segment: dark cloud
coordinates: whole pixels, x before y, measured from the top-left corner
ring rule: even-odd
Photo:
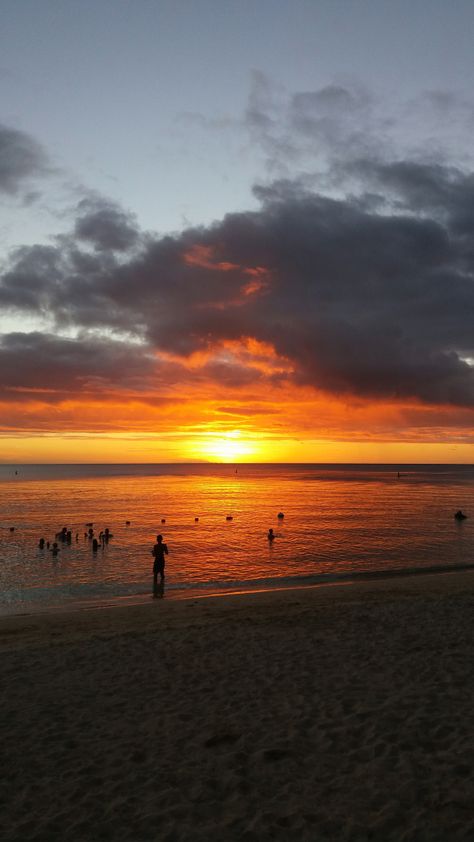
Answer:
[[[23,247],[13,255],[0,283],[0,305],[17,311],[51,317],[58,325],[83,331],[82,341],[53,351],[54,339],[35,336],[35,350],[25,348],[26,339],[5,341],[2,350],[11,385],[29,382],[26,358],[42,360],[37,381],[60,368],[81,389],[86,377],[103,377],[109,383],[128,383],[141,359],[148,372],[150,348],[175,360],[166,365],[166,382],[184,378],[187,358],[201,354],[201,362],[192,362],[195,381],[212,379],[230,389],[291,381],[341,396],[474,408],[474,247],[474,175],[460,165],[381,154],[363,126],[372,123],[373,102],[365,92],[337,86],[292,96],[280,129],[281,92],[269,88],[265,78],[257,78],[246,119],[277,154],[298,157],[300,149],[323,143],[337,150],[329,165],[328,179],[338,192],[328,190],[313,172],[255,187],[260,210],[230,214],[210,227],[188,229],[179,235],[159,238],[139,233],[134,218],[112,203],[97,197],[80,202],[73,231],[50,246]],[[234,350],[250,337],[275,351],[277,362],[253,364],[251,355]],[[100,328],[112,334],[138,337],[144,344],[96,341]],[[78,366],[64,369],[64,358]]]
[[[313,92],[296,93],[289,99],[287,119],[289,129],[293,137],[297,139],[305,138],[312,146],[316,143],[330,145],[333,155],[336,147],[343,148],[367,143],[372,115],[372,98],[366,90],[346,87],[339,85],[330,85]]]
[[[423,163],[404,160],[385,163],[368,160],[357,160],[347,165],[346,169],[358,177],[364,185],[374,185],[385,198],[385,202],[412,213],[430,216],[446,224],[449,230],[456,235],[472,235],[474,231],[474,174],[464,172],[457,167],[449,166],[433,163]]]
[[[34,332],[30,333],[15,333],[4,335],[0,342],[0,399],[19,401],[31,398],[50,402],[93,395],[100,398],[101,394],[117,387],[140,391],[146,384],[149,388],[154,370],[154,361],[147,352],[130,343],[84,338],[72,339]]]
[[[43,175],[49,171],[47,156],[40,144],[27,133],[0,124],[0,192],[14,195],[18,193],[20,188],[31,178]],[[28,196],[30,200],[33,194],[29,191]]]
[[[137,400],[144,404],[163,406],[167,399],[169,388],[178,382],[184,389],[187,383],[195,387],[210,381],[218,381],[224,389],[236,389],[257,383],[261,377],[259,372],[231,357],[206,361],[197,369],[191,370],[179,361],[158,358],[152,348],[109,337],[98,338],[89,334],[68,338],[40,332],[23,333],[18,332],[3,335],[0,339],[0,401],[8,403],[35,400],[54,405],[67,400]],[[173,404],[179,398],[173,393]]]
[[[42,315],[44,309],[48,308],[51,297],[51,290],[60,286],[64,276],[64,260],[61,250],[53,246],[34,245],[30,247],[23,247],[14,251],[11,261],[11,269],[4,272],[0,289],[0,305],[4,310],[10,308]]]
[[[135,258],[119,264],[82,252],[75,246],[24,249],[2,283],[0,299],[30,312],[48,312],[84,329],[103,327],[135,333],[159,350],[185,356],[231,340],[253,337],[270,345],[293,365],[292,379],[334,393],[474,406],[474,375],[466,359],[474,356],[474,305],[473,262],[458,220],[467,207],[472,176],[436,169],[426,170],[395,166],[378,172],[378,178],[393,182],[403,193],[404,212],[388,214],[362,210],[356,201],[330,199],[283,182],[258,191],[263,208],[258,212],[229,215],[211,228],[187,231],[179,237],[150,240]],[[206,362],[206,373],[218,381],[243,385],[260,376],[251,366],[220,357]],[[111,363],[103,347],[80,359],[84,370],[97,364],[96,355],[104,355],[103,365]],[[120,364],[107,375],[121,380],[122,369]],[[9,348],[21,357],[21,348]]]
[[[299,92],[291,94],[258,71],[254,76],[245,117],[245,126],[253,141],[265,153],[265,164],[270,173],[294,177],[301,168],[306,173],[316,170],[320,181],[331,182],[331,168],[337,161],[369,154],[377,157],[380,153],[382,136],[384,147],[388,150],[389,141],[387,130],[392,120],[388,115],[383,116],[381,105],[366,88],[353,82],[349,85],[331,84],[316,90]]]
[[[78,240],[88,242],[97,250],[125,252],[135,246],[139,238],[139,232],[133,215],[125,212],[117,205],[103,199],[82,199],[77,208],[78,215],[75,224],[74,234]]]

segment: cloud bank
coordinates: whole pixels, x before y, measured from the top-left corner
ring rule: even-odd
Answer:
[[[246,120],[274,160],[306,161],[312,144],[324,152],[324,170],[301,171],[254,186],[259,209],[229,214],[209,227],[191,228],[173,236],[158,237],[139,230],[133,215],[104,198],[83,199],[77,206],[72,230],[49,245],[24,246],[11,254],[0,281],[0,305],[5,312],[35,316],[49,324],[48,333],[3,335],[0,344],[0,397],[7,401],[48,385],[44,400],[58,401],[58,396],[121,388],[149,397],[155,388],[201,381],[222,389],[303,388],[347,401],[384,401],[456,408],[463,412],[474,408],[474,174],[457,162],[399,155],[374,141],[381,124],[374,122],[372,100],[363,92],[337,86],[294,96],[286,111],[289,121],[285,129],[278,128],[278,110],[262,80],[259,90],[253,92]],[[6,157],[0,172],[0,189],[14,191],[24,175],[41,166],[42,158],[34,143],[21,136],[21,155]]]

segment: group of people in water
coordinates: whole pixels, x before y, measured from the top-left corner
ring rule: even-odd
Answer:
[[[51,542],[42,537],[39,539],[38,546],[40,550],[48,549],[52,554],[56,558],[60,550],[59,543],[70,545],[72,544],[72,531],[65,526],[55,534],[56,541]],[[88,530],[84,534],[84,539],[88,539],[91,543],[92,550],[95,554],[99,548],[99,543],[103,548],[113,536],[108,528],[100,532],[97,539],[94,534],[93,523],[87,523]],[[79,533],[75,531],[75,542],[79,542]],[[129,521],[126,523],[129,525]]]
[[[169,554],[167,544],[163,542],[163,536],[160,534],[156,536],[156,542],[151,552],[154,559],[153,566],[153,597],[157,598],[164,595],[164,586],[165,556]],[[53,557],[57,557],[60,551],[59,542],[70,545],[72,542],[72,530],[64,527],[54,535],[57,540],[53,542],[47,541],[42,537],[39,539],[38,546],[40,550],[46,550],[50,551]],[[100,544],[103,549],[109,542],[113,535],[108,527],[99,533],[98,537],[95,537],[93,522],[86,524],[87,530],[84,534],[84,538],[91,542],[92,553],[97,553]],[[75,541],[79,542],[79,533],[75,532]],[[130,521],[126,521],[126,525],[130,527]],[[165,523],[165,519],[161,518],[161,523]],[[195,522],[199,519],[195,517]]]
[[[153,598],[164,597],[165,570],[165,558],[168,554],[168,546],[163,540],[163,536],[158,534],[151,553],[153,557]],[[72,541],[72,530],[64,527],[54,535],[57,540],[51,543],[40,537],[38,545],[40,550],[48,549],[52,554],[56,558],[60,551],[59,542],[70,545]],[[104,548],[113,536],[108,527],[100,532],[97,539],[94,533],[93,522],[86,524],[87,529],[83,537],[91,542],[92,553],[97,553],[100,544]],[[276,536],[272,527],[267,534],[268,541],[272,542]],[[284,518],[284,514],[280,511],[277,516],[280,521]],[[79,542],[79,533],[75,532],[75,541]],[[232,520],[232,516],[227,516],[225,520]],[[165,519],[161,518],[161,524],[166,523]],[[126,525],[130,526],[130,521],[126,521]],[[200,519],[196,517],[195,522]]]
[[[153,566],[153,598],[164,597],[165,568],[165,558],[168,554],[168,545],[164,543],[162,534],[158,534],[151,553],[154,559]],[[52,544],[41,537],[38,545],[40,550],[48,549],[55,558],[60,551],[59,542],[70,545],[72,541],[72,530],[65,527],[55,534],[56,539]],[[86,524],[87,530],[84,534],[84,538],[91,541],[92,552],[96,553],[99,548],[99,541],[103,549],[113,536],[108,527],[100,532],[98,538],[94,534],[93,522]],[[273,541],[275,537],[274,530],[270,528],[267,535],[269,542]],[[280,521],[284,518],[284,514],[280,511],[277,516]],[[79,542],[79,533],[75,532],[75,541]],[[233,520],[232,516],[227,516],[225,520]],[[166,523],[165,519],[161,518],[161,524]],[[126,525],[130,526],[130,521],[126,521]],[[200,519],[196,517],[195,522]]]
[[[168,554],[168,545],[164,543],[162,534],[158,534],[151,553],[153,557],[153,598],[163,597],[164,593],[165,571],[165,558]],[[52,543],[41,536],[38,545],[40,550],[48,549],[54,558],[60,553],[59,543],[70,545],[72,541],[72,531],[65,526],[55,534],[56,540]],[[100,545],[103,549],[113,536],[108,527],[95,536],[93,523],[87,523],[83,538],[91,542],[92,553],[97,553]],[[458,521],[462,521],[468,517],[460,509],[454,513],[454,518]],[[276,536],[273,528],[269,528],[267,538],[271,545]],[[284,519],[284,512],[279,512],[277,517],[280,522]],[[79,533],[75,531],[75,541],[79,542]],[[233,520],[232,516],[227,516],[225,520]],[[165,519],[161,518],[161,524],[166,523]],[[126,521],[126,525],[130,527],[130,521]],[[14,532],[14,527],[10,527],[10,531]],[[200,518],[195,518],[196,522]]]

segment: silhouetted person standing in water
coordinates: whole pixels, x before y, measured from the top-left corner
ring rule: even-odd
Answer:
[[[156,598],[160,595],[163,596],[164,590],[164,579],[165,555],[168,555],[168,547],[163,541],[163,537],[161,534],[157,536],[157,543],[153,546],[152,554],[154,558],[153,573],[153,597]],[[160,582],[159,587],[157,579],[159,573],[160,575]]]

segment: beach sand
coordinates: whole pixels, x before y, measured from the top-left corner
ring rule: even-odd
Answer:
[[[174,601],[167,598],[132,607],[0,619],[3,776],[0,809],[1,842],[36,840],[134,840],[357,840],[449,842],[474,839],[473,662],[474,574],[462,573],[401,578],[326,587]]]

